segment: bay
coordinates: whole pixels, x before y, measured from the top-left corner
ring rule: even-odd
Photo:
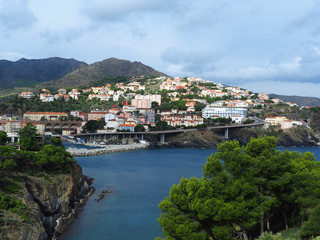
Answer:
[[[182,177],[202,177],[202,169],[201,165],[205,164],[206,158],[216,151],[216,149],[187,149],[171,148],[169,149],[161,148],[101,155],[102,156],[80,157],[76,158],[77,162],[82,166],[84,174],[95,179],[94,184],[96,191],[92,197],[90,198],[68,233],[60,237],[60,240],[151,240],[163,234],[156,219],[161,215],[158,208],[159,203],[169,194],[170,189],[173,184],[178,184]],[[288,148],[280,147],[276,149],[283,151],[285,150],[305,152],[309,151],[315,154],[316,159],[320,159],[320,148],[316,147],[292,147]],[[114,191],[99,202],[95,200],[102,191],[108,187]]]

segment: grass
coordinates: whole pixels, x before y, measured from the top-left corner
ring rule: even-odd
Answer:
[[[16,84],[17,82],[18,87],[33,87],[38,84],[39,84],[39,82],[34,80],[18,79],[16,79]]]
[[[282,237],[285,239],[298,239],[296,240],[300,239],[300,231],[301,231],[300,227],[296,227],[298,228],[293,228],[286,231],[282,232]]]
[[[19,94],[22,92],[27,91],[35,91],[35,88],[27,87],[18,87],[20,88],[6,89],[0,90],[0,98],[4,98],[18,95]]]

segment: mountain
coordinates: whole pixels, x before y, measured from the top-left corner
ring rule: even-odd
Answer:
[[[41,84],[42,87],[52,88],[67,87],[72,87],[86,85],[92,82],[98,81],[107,78],[112,78],[120,76],[125,77],[129,77],[133,76],[138,77],[143,75],[146,76],[167,76],[166,74],[159,72],[148,66],[136,61],[132,62],[127,60],[122,60],[114,58],[110,58],[105,60],[94,63],[90,65],[84,66],[76,70],[57,80],[52,81]]]
[[[280,95],[274,94],[269,94],[270,97],[277,98],[286,102],[292,102],[297,104],[300,106],[320,106],[320,98],[315,97],[311,97],[293,96]]]
[[[27,87],[34,86],[40,83],[54,80],[59,79],[68,74],[82,67],[87,66],[87,64],[83,62],[78,61],[74,59],[68,59],[53,57],[54,58],[40,59],[35,59],[29,60],[23,58],[15,62],[4,60],[0,60],[0,89],[6,89],[18,87]]]

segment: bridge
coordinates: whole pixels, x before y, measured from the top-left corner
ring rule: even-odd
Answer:
[[[84,142],[105,141],[109,139],[116,139],[133,138],[137,138],[143,141],[146,135],[156,135],[160,136],[160,141],[162,144],[165,143],[165,136],[169,134],[175,134],[194,131],[199,130],[224,130],[224,137],[228,139],[230,129],[243,128],[252,128],[263,127],[264,121],[260,119],[256,118],[252,118],[256,122],[249,124],[236,124],[221,126],[212,126],[205,128],[201,129],[197,128],[193,129],[184,129],[170,130],[158,131],[136,132],[119,132],[97,133],[92,133],[78,134],[72,135],[76,138],[81,138]]]

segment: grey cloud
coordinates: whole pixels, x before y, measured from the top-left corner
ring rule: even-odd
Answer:
[[[1,1],[0,2],[0,26],[1,26],[7,30],[10,31],[16,30],[22,28],[27,28],[32,26],[36,21],[37,20],[34,14],[28,7],[28,0],[17,0],[7,1],[3,0]]]
[[[285,27],[284,32],[288,32],[293,33],[293,32],[308,29],[312,35],[318,35],[320,32],[320,17],[319,19],[320,11],[320,5],[318,1],[311,1],[312,3],[310,9],[310,11],[306,12],[299,17],[293,21],[291,22]]]
[[[191,49],[186,50],[177,48],[168,48],[162,52],[161,57],[166,63],[177,65],[181,65],[184,72],[188,73],[201,75],[205,72],[212,71],[215,69],[215,64],[216,60],[220,57],[222,50],[218,49],[216,50],[199,48]]]
[[[218,79],[221,81],[229,83],[238,82],[244,83],[247,82],[254,83],[252,82],[275,81],[302,82],[307,83],[319,83],[320,75],[320,71],[319,67],[320,63],[320,47],[316,46],[308,46],[310,47],[303,48],[291,54],[291,58],[285,59],[279,59],[273,62],[268,63],[263,66],[249,66],[241,68],[225,69],[216,69],[216,70],[204,73],[207,76],[214,79]]]
[[[47,29],[41,32],[40,31],[40,36],[44,39],[49,43],[54,44],[64,41],[67,42],[71,42],[80,37],[84,34],[88,32],[88,31],[92,31],[92,29],[86,28],[66,28],[60,31],[54,31]]]
[[[141,14],[150,13],[173,13],[177,14],[188,8],[189,0],[182,1],[162,0],[152,0],[154,1],[146,0],[93,0],[89,1],[87,0],[82,3],[82,8],[84,13],[91,19],[95,21],[120,21],[134,15],[135,19],[141,19]]]
[[[141,40],[146,38],[148,34],[147,33],[146,31],[140,28],[136,28],[132,30],[132,32],[133,36],[134,36]]]

